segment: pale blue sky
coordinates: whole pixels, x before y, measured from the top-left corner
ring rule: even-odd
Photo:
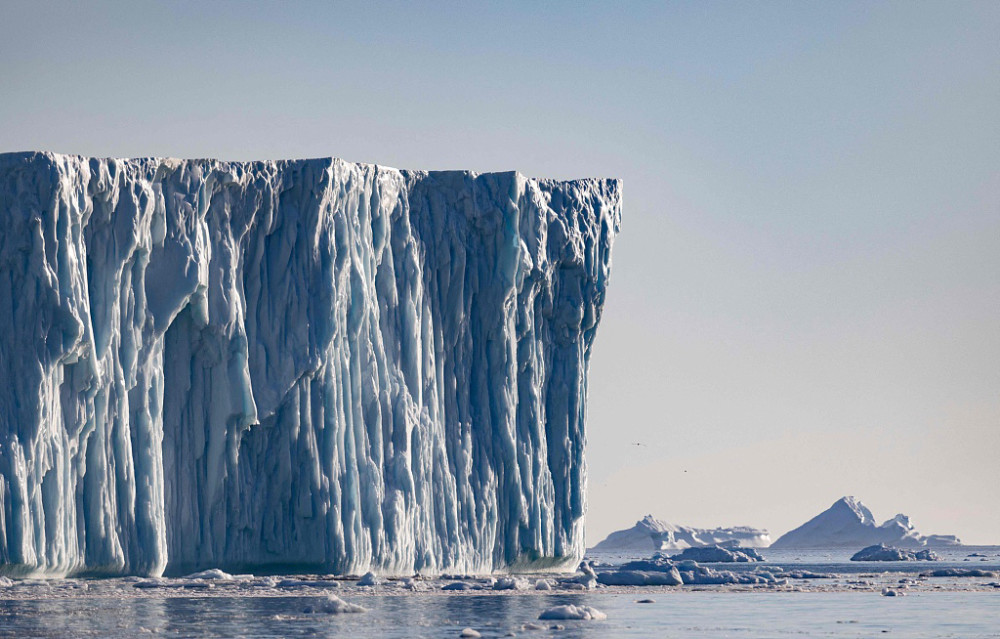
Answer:
[[[446,3],[0,2],[0,151],[40,149],[90,155],[212,157],[247,159],[334,156],[404,168],[510,170],[541,177],[615,176],[625,180],[624,228],[615,249],[613,280],[590,374],[590,543],[646,514],[693,525],[750,524],[782,532],[808,519],[843,494],[859,495],[882,519],[906,511],[924,532],[955,533],[972,542],[1000,542],[1000,91],[1000,3],[749,3]]]

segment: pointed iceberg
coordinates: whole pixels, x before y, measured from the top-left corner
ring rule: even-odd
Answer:
[[[957,537],[940,535],[923,536],[915,529],[908,516],[899,514],[879,525],[872,513],[861,501],[852,496],[845,496],[838,500],[828,509],[797,528],[784,534],[773,543],[771,548],[821,548],[863,546],[887,544],[910,548],[928,546],[956,545],[960,543]]]

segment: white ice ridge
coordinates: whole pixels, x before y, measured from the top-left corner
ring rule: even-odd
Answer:
[[[694,547],[701,547],[717,545],[749,547],[767,547],[771,542],[768,531],[747,526],[721,527],[710,529],[676,525],[655,518],[651,515],[646,515],[632,527],[613,532],[592,548],[596,551],[631,551],[646,552],[666,550],[681,550]]]
[[[872,513],[861,501],[852,496],[845,496],[838,500],[829,508],[804,524],[778,538],[771,547],[776,548],[824,548],[848,546],[863,546],[885,544],[907,548],[930,546],[960,545],[960,541],[955,535],[922,535],[915,528],[908,516],[899,514],[879,525]]]
[[[297,568],[340,573],[474,572],[573,565],[583,554],[585,408],[588,363],[608,284],[612,245],[621,217],[621,184],[615,180],[533,180],[516,173],[415,172],[329,159],[249,163],[208,160],[98,159],[42,153],[0,154],[0,573],[182,573],[203,569]]]

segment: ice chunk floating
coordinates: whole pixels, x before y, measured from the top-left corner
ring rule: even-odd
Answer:
[[[583,553],[585,405],[588,363],[608,284],[612,244],[621,220],[621,185],[616,180],[549,181],[502,173],[404,171],[331,159],[275,162],[92,159],[42,153],[0,154],[0,565],[0,573],[182,574],[213,567],[231,571],[291,567],[341,573],[481,572],[504,568],[574,565]]]

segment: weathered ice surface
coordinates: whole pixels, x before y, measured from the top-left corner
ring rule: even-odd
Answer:
[[[706,563],[740,563],[764,561],[764,557],[753,548],[726,548],[716,545],[715,546],[695,547],[689,548],[678,554],[669,558],[675,561],[684,561],[688,560]]]
[[[880,543],[864,548],[853,555],[850,559],[852,561],[936,561],[940,559],[934,552],[928,549],[917,551],[892,547]]]
[[[588,362],[608,283],[612,243],[620,223],[620,183],[614,180],[545,181],[510,173],[410,172],[331,159],[273,162],[93,159],[42,153],[0,154],[0,510],[0,573],[158,573],[201,570],[299,567],[341,573],[483,572],[507,567],[573,565],[583,554],[585,406]]]

